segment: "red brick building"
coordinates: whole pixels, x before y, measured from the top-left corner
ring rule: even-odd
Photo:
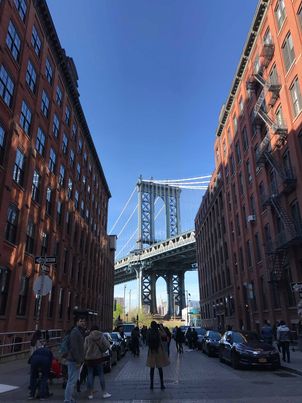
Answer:
[[[302,100],[301,94],[302,76],[302,0],[260,0],[237,69],[228,98],[220,113],[215,146],[216,169],[212,181],[220,174],[220,188],[214,190],[212,185],[204,198],[196,218],[196,227],[200,284],[201,305],[208,325],[217,326],[223,316],[226,323],[238,328],[259,330],[266,318],[272,323],[283,318],[294,330],[300,318],[297,313],[298,293],[292,291],[291,284],[302,281],[302,224],[301,219],[302,193],[302,179],[299,174],[302,168]],[[213,256],[218,246],[208,242],[214,231],[213,225],[207,227],[207,222],[213,214],[215,221],[220,220],[212,205],[218,200],[223,207],[226,231],[220,241],[226,243],[223,259],[217,258],[208,264],[208,255]],[[230,271],[231,288],[233,293],[228,293],[222,282],[215,285],[215,277],[227,267]],[[229,316],[226,299],[227,295],[232,295],[234,312]],[[218,299],[222,303],[219,316],[216,308]],[[222,196],[216,194],[221,189]]]
[[[106,330],[112,327],[114,247],[107,233],[108,200],[110,193],[79,99],[77,71],[72,59],[67,56],[61,46],[45,0],[1,0],[0,6],[0,235],[0,331],[33,329],[39,301],[33,293],[33,282],[38,277],[39,266],[35,265],[34,256],[56,256],[57,264],[50,267],[50,276],[53,280],[51,293],[42,298],[40,328],[68,328],[72,321],[72,311],[75,306],[92,309],[97,312],[101,326]]]

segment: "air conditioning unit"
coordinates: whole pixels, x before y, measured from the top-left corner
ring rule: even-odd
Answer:
[[[256,216],[254,215],[250,215],[248,216],[247,217],[247,222],[255,222],[256,220]]]

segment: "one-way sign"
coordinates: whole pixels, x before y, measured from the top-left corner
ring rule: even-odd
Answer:
[[[55,264],[56,262],[56,256],[48,257],[36,256],[35,259],[35,263],[38,264],[44,265],[45,264]]]

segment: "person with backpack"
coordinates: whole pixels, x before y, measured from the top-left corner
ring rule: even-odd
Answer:
[[[273,339],[273,329],[271,325],[269,324],[267,320],[265,320],[264,323],[263,327],[261,329],[261,336],[263,339],[265,343],[270,344],[272,345]]]
[[[157,366],[160,378],[161,390],[165,390],[163,375],[163,367],[170,365],[169,359],[161,341],[161,336],[158,324],[154,320],[151,323],[150,329],[148,330],[147,337],[148,350],[146,366],[150,367],[150,389],[153,390],[154,386],[154,372],[155,368]]]
[[[282,355],[283,361],[286,361],[286,357],[289,364],[290,360],[290,351],[289,347],[290,339],[290,331],[289,329],[283,320],[281,321],[280,322],[279,326],[277,329],[277,340],[279,343],[282,351]]]
[[[66,386],[65,391],[64,403],[72,403],[75,401],[72,396],[73,396],[74,388],[76,384],[79,377],[80,371],[81,366],[84,361],[84,343],[86,324],[86,320],[87,314],[80,314],[78,313],[76,317],[76,324],[71,331],[68,337],[66,342],[68,351],[66,356],[68,371],[68,378]]]
[[[88,399],[93,399],[93,386],[94,376],[98,376],[103,394],[102,395],[103,398],[108,398],[112,396],[105,389],[105,382],[103,364],[104,353],[110,348],[110,343],[108,340],[100,330],[98,326],[92,326],[91,328],[90,335],[86,336],[84,344],[85,360],[88,370],[87,384],[88,392]]]

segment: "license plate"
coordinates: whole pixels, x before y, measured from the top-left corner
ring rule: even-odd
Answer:
[[[260,358],[259,357],[258,362],[262,363],[266,363],[267,361],[267,359],[265,358]]]

